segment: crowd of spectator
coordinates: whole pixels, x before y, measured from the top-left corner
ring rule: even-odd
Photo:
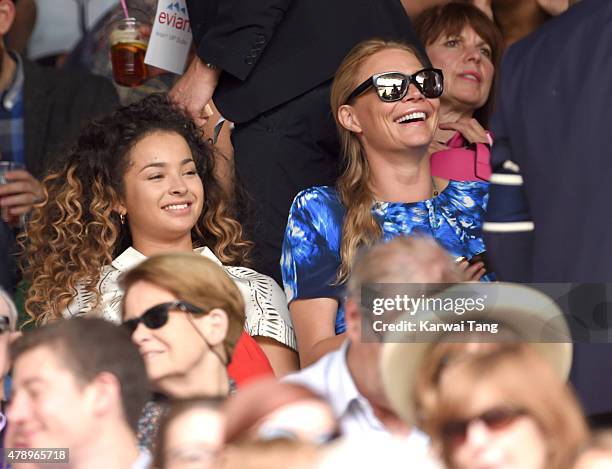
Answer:
[[[182,76],[148,66],[148,81],[131,89],[113,83],[108,36],[111,24],[130,11],[145,24],[142,34],[149,35],[162,0],[65,0],[63,15],[46,0],[0,0],[0,160],[12,165],[0,174],[0,439],[3,468],[248,469],[414,468],[419,469],[595,469],[612,467],[612,346],[609,342],[607,282],[612,278],[612,239],[608,236],[607,131],[612,115],[612,1],[601,0],[175,0],[188,11],[194,41]],[[555,298],[549,283],[572,286],[565,298]],[[584,343],[576,343],[574,324],[581,324]]]

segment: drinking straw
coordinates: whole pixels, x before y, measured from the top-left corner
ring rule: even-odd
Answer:
[[[121,3],[125,17],[125,18],[129,18],[129,14],[128,9],[126,4],[126,0],[121,0]]]

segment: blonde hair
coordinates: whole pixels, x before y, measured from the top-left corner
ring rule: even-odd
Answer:
[[[404,43],[379,39],[370,39],[362,42],[353,48],[345,58],[337,70],[331,89],[331,106],[338,130],[345,170],[336,183],[339,197],[346,210],[343,223],[340,250],[341,263],[337,273],[336,282],[341,283],[348,279],[352,261],[359,247],[372,245],[382,237],[382,229],[374,218],[371,212],[374,199],[369,183],[369,165],[362,145],[356,136],[339,122],[338,113],[341,106],[347,104],[347,100],[351,93],[358,85],[359,71],[366,60],[379,52],[390,49],[404,50],[412,54],[424,64],[427,63],[414,48]]]
[[[72,300],[80,283],[86,292],[98,297],[97,285],[102,267],[111,263],[113,258],[113,249],[121,237],[121,226],[114,220],[113,207],[119,200],[118,194],[112,186],[104,184],[101,175],[97,175],[83,184],[79,178],[77,165],[71,165],[59,171],[52,173],[43,180],[44,199],[34,207],[26,236],[19,239],[25,255],[23,261],[24,277],[30,284],[25,303],[25,310],[32,319],[41,322],[61,318],[61,312]]]
[[[211,260],[194,253],[173,253],[152,256],[121,276],[120,284],[125,293],[122,302],[122,316],[125,316],[125,299],[129,290],[136,282],[143,281],[149,282],[170,292],[178,298],[194,305],[206,312],[218,307],[225,311],[228,317],[228,329],[224,342],[224,349],[229,359],[232,355],[235,347],[244,329],[245,313],[245,306],[243,298],[238,288],[221,267]]]
[[[453,469],[453,449],[444,445],[441,437],[443,425],[451,419],[470,417],[466,415],[467,404],[473,400],[476,387],[485,386],[499,394],[503,405],[516,406],[525,411],[527,415],[534,419],[548,444],[548,459],[546,463],[547,469],[564,469],[571,467],[581,449],[587,440],[588,432],[586,423],[577,401],[572,392],[538,352],[527,344],[500,344],[487,353],[467,354],[458,359],[452,361],[442,373],[452,372],[452,384],[442,382],[438,388],[437,405],[422,425],[436,443],[441,446],[444,459],[449,468]]]
[[[487,353],[498,347],[502,347],[503,343],[490,343],[480,342],[476,343],[464,342],[437,342],[430,345],[416,374],[414,385],[414,404],[416,423],[419,428],[427,426],[429,419],[435,412],[438,405],[440,378],[444,370],[452,361],[468,355],[468,354]]]

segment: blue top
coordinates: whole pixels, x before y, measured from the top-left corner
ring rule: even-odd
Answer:
[[[322,186],[307,189],[299,193],[294,200],[290,211],[282,249],[281,267],[284,286],[288,302],[297,299],[324,298],[337,298],[340,304],[337,314],[335,328],[337,334],[344,332],[345,327],[342,285],[334,285],[340,262],[340,246],[343,221],[345,210],[334,187]],[[482,224],[488,197],[488,183],[450,181],[447,187],[435,198],[412,203],[390,202],[376,202],[371,212],[383,228],[383,240],[388,241],[396,236],[415,234],[432,236],[455,257],[464,256],[468,259],[485,250],[482,234]],[[482,279],[490,280],[490,274]]]

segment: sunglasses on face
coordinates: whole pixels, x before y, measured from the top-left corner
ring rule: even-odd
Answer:
[[[467,419],[461,419],[453,420],[445,424],[442,429],[442,438],[450,447],[456,447],[466,442],[468,429],[473,422],[481,422],[486,426],[488,430],[493,432],[502,430],[510,426],[515,420],[521,416],[526,415],[526,411],[522,409],[509,407],[501,407],[491,409],[477,416]]]
[[[129,331],[130,335],[134,333],[140,323],[144,324],[149,329],[158,329],[164,326],[168,320],[170,310],[177,310],[185,313],[200,314],[204,312],[203,310],[187,302],[180,300],[170,302],[162,303],[154,306],[145,311],[140,317],[128,320],[123,322],[123,326]]]
[[[414,84],[422,95],[426,98],[431,99],[440,97],[443,91],[443,74],[441,70],[432,68],[427,68],[410,75],[399,72],[389,72],[373,75],[356,88],[349,96],[346,102],[347,104],[353,99],[367,91],[370,87],[374,87],[380,100],[384,102],[393,102],[401,100],[406,96],[410,84]]]

